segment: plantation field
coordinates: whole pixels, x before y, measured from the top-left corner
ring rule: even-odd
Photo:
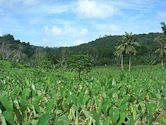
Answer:
[[[23,125],[90,125],[120,125],[124,124],[131,125],[166,125],[166,71],[162,70],[160,66],[134,66],[130,74],[126,68],[122,73],[119,67],[99,67],[93,68],[91,72],[83,74],[81,82],[77,79],[77,75],[73,72],[63,69],[51,69],[29,68],[5,68],[0,70],[0,124],[5,125],[12,125],[16,124]]]

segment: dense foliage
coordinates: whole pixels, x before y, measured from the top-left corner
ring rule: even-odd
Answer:
[[[129,61],[129,72],[131,68],[131,57],[134,55],[135,56],[137,52],[137,49],[140,45],[136,41],[133,36],[132,33],[127,33],[127,31],[122,39],[121,43],[119,43],[121,44],[117,46],[115,51],[115,55],[121,58],[121,67],[123,70],[123,61],[124,63],[123,59],[125,54],[128,55]]]
[[[92,66],[92,62],[91,58],[87,55],[72,55],[74,56],[70,56],[68,63],[69,61],[69,68],[73,69],[72,70],[77,72],[78,74],[78,79],[81,80],[81,73],[83,72],[87,73],[91,70]]]
[[[85,74],[82,81],[75,79],[75,73],[65,69],[59,69],[55,70],[51,69],[31,68],[11,68],[15,65],[9,63],[1,62],[0,64],[4,69],[0,76],[0,124],[7,125],[5,124],[12,125],[16,124],[25,125],[70,125],[68,124],[77,125],[98,125],[120,125],[123,123],[128,123],[128,125],[147,125],[158,124],[162,125],[166,124],[166,76],[166,72],[157,66],[135,66],[129,75],[126,68],[123,72],[118,68],[113,67],[93,68],[89,75]]]
[[[24,42],[20,42],[20,40],[15,40],[13,36],[9,34],[0,37],[0,58],[4,60],[10,60],[32,66],[42,65],[47,66],[51,64],[54,65],[58,64],[60,61],[63,65],[64,63],[61,62],[65,62],[67,57],[70,55],[81,54],[87,54],[92,57],[95,65],[116,64],[120,65],[120,61],[116,57],[114,54],[115,48],[120,42],[123,36],[107,36],[100,38],[99,38],[94,41],[88,43],[73,47],[66,47],[54,48],[44,47],[46,48],[34,46]],[[155,51],[159,46],[158,42],[155,41],[156,37],[160,37],[161,33],[148,33],[150,34],[145,34],[133,35],[133,36],[141,46],[141,47],[138,51],[136,56],[132,58],[133,63],[136,64],[155,64],[159,62],[160,62],[160,58],[158,56],[155,52]],[[128,56],[124,55],[124,63],[128,63]]]

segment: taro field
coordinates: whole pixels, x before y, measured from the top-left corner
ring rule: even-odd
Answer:
[[[162,70],[159,66],[134,66],[130,74],[126,68],[123,72],[117,67],[96,67],[90,72],[83,75],[81,81],[78,80],[75,73],[64,69],[51,69],[29,68],[7,68],[0,71],[0,125],[166,125],[166,71]]]

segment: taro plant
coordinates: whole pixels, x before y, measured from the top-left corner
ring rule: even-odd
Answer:
[[[129,125],[136,125],[140,124],[149,125],[155,124],[156,125],[166,125],[166,83],[166,72],[157,67],[159,65],[153,66],[136,66],[131,75],[127,72],[123,72],[123,76],[120,75],[121,71],[115,67],[109,67],[105,68],[101,67],[96,67],[87,75],[91,76],[91,79],[82,79],[81,83],[71,77],[75,74],[74,73],[66,70],[57,69],[53,69],[29,68],[22,68],[18,70],[18,68],[5,68],[3,73],[0,76],[0,125],[71,125],[120,125],[124,124]],[[77,61],[73,65],[75,69],[79,61],[84,59],[77,57]],[[76,58],[75,56],[70,58]]]

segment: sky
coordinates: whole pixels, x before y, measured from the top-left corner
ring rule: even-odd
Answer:
[[[161,27],[160,23],[166,21],[166,0],[0,0],[0,35],[8,34],[12,34],[16,39],[20,39],[21,41],[30,42],[30,44],[40,46],[56,47],[65,46],[73,46],[92,41],[100,37],[107,35],[120,35],[125,33],[123,32],[133,32],[134,34],[154,32],[161,32]]]

